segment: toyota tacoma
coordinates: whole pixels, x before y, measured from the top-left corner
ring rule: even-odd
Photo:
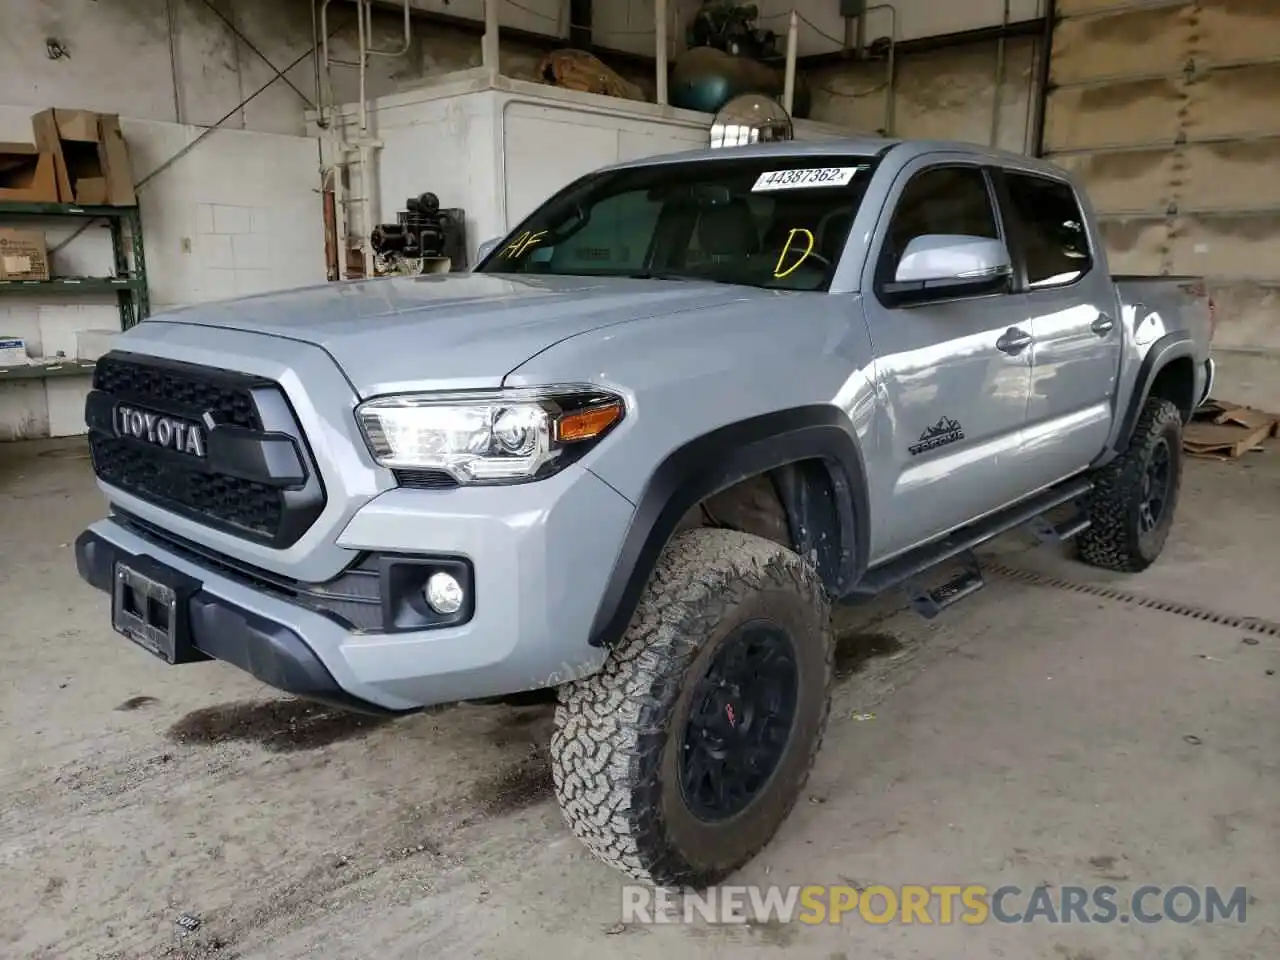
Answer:
[[[1182,470],[1181,430],[1211,385],[1212,306],[1200,277],[1113,277],[1087,196],[1070,174],[1041,161],[957,143],[856,140],[755,145],[643,159],[596,171],[569,184],[483,253],[470,273],[345,282],[175,310],[129,329],[98,363],[85,409],[93,467],[111,510],[75,543],[80,576],[110,594],[113,628],[170,664],[217,658],[295,695],[368,712],[407,713],[435,704],[554,690],[558,702],[551,753],[556,794],[572,831],[601,859],[656,884],[708,884],[744,863],[769,841],[801,793],[826,726],[834,670],[829,608],[900,588],[927,617],[983,586],[973,547],[1031,522],[1046,539],[1071,540],[1084,563],[1136,572],[1157,560],[1173,520]]]

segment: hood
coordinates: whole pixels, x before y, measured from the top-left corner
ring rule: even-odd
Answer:
[[[704,308],[747,298],[754,292],[740,287],[691,282],[550,276],[522,277],[475,274],[450,274],[343,282],[185,308],[148,320],[254,332],[315,345],[327,351],[363,397],[417,389],[430,380],[432,389],[469,389],[499,386],[506,374],[543,350],[563,340],[599,328],[654,316]]]

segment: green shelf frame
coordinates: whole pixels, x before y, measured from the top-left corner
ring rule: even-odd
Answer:
[[[117,298],[121,330],[126,330],[150,316],[150,303],[140,211],[138,207],[32,202],[0,202],[0,221],[12,217],[61,217],[103,219],[108,221],[112,241],[114,277],[67,277],[35,282],[15,281],[0,281],[0,294],[48,294],[65,295],[114,293]]]
[[[0,295],[19,294],[97,295],[116,293],[122,290],[132,290],[138,287],[139,281],[133,278],[71,277],[55,277],[48,280],[37,281],[31,280],[0,280]]]
[[[0,201],[0,211],[16,215],[56,216],[66,215],[70,216],[113,217],[126,217],[139,209],[135,206],[92,205],[52,202],[28,202]]]
[[[34,363],[28,365],[0,366],[0,382],[16,380],[44,380],[53,378],[92,375],[96,364],[90,360],[60,360]]]

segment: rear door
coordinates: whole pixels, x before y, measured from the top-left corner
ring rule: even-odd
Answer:
[[[1003,506],[1021,493],[1012,467],[1019,458],[1030,380],[1029,349],[1007,352],[996,345],[1026,314],[1024,297],[1004,291],[958,298],[953,292],[940,299],[896,306],[883,293],[909,240],[921,235],[942,234],[1004,238],[987,170],[959,154],[953,159],[926,157],[907,165],[895,180],[871,244],[863,285],[866,314],[873,345],[880,406],[872,464],[872,560],[874,564]]]
[[[1049,485],[1083,469],[1103,450],[1109,436],[1123,339],[1114,290],[1095,236],[1090,235],[1087,201],[1082,201],[1068,181],[1007,168],[995,173],[1007,234],[1012,238],[1015,272],[1024,291],[1027,314],[1025,323],[1032,335],[1030,399],[1027,406],[1025,480],[1029,490]]]

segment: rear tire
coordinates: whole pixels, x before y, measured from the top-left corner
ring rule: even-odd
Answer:
[[[1124,572],[1139,572],[1152,564],[1162,551],[1174,518],[1182,474],[1182,418],[1177,406],[1166,400],[1152,398],[1146,402],[1125,452],[1095,474],[1095,486],[1085,505],[1091,524],[1077,539],[1080,560],[1097,567]]]
[[[557,798],[571,830],[596,856],[633,877],[660,885],[709,886],[751,859],[771,839],[800,796],[822,740],[828,714],[834,649],[827,598],[815,571],[796,554],[768,540],[735,531],[702,528],[675,537],[664,552],[629,627],[599,673],[563,687],[552,742],[552,767]]]

